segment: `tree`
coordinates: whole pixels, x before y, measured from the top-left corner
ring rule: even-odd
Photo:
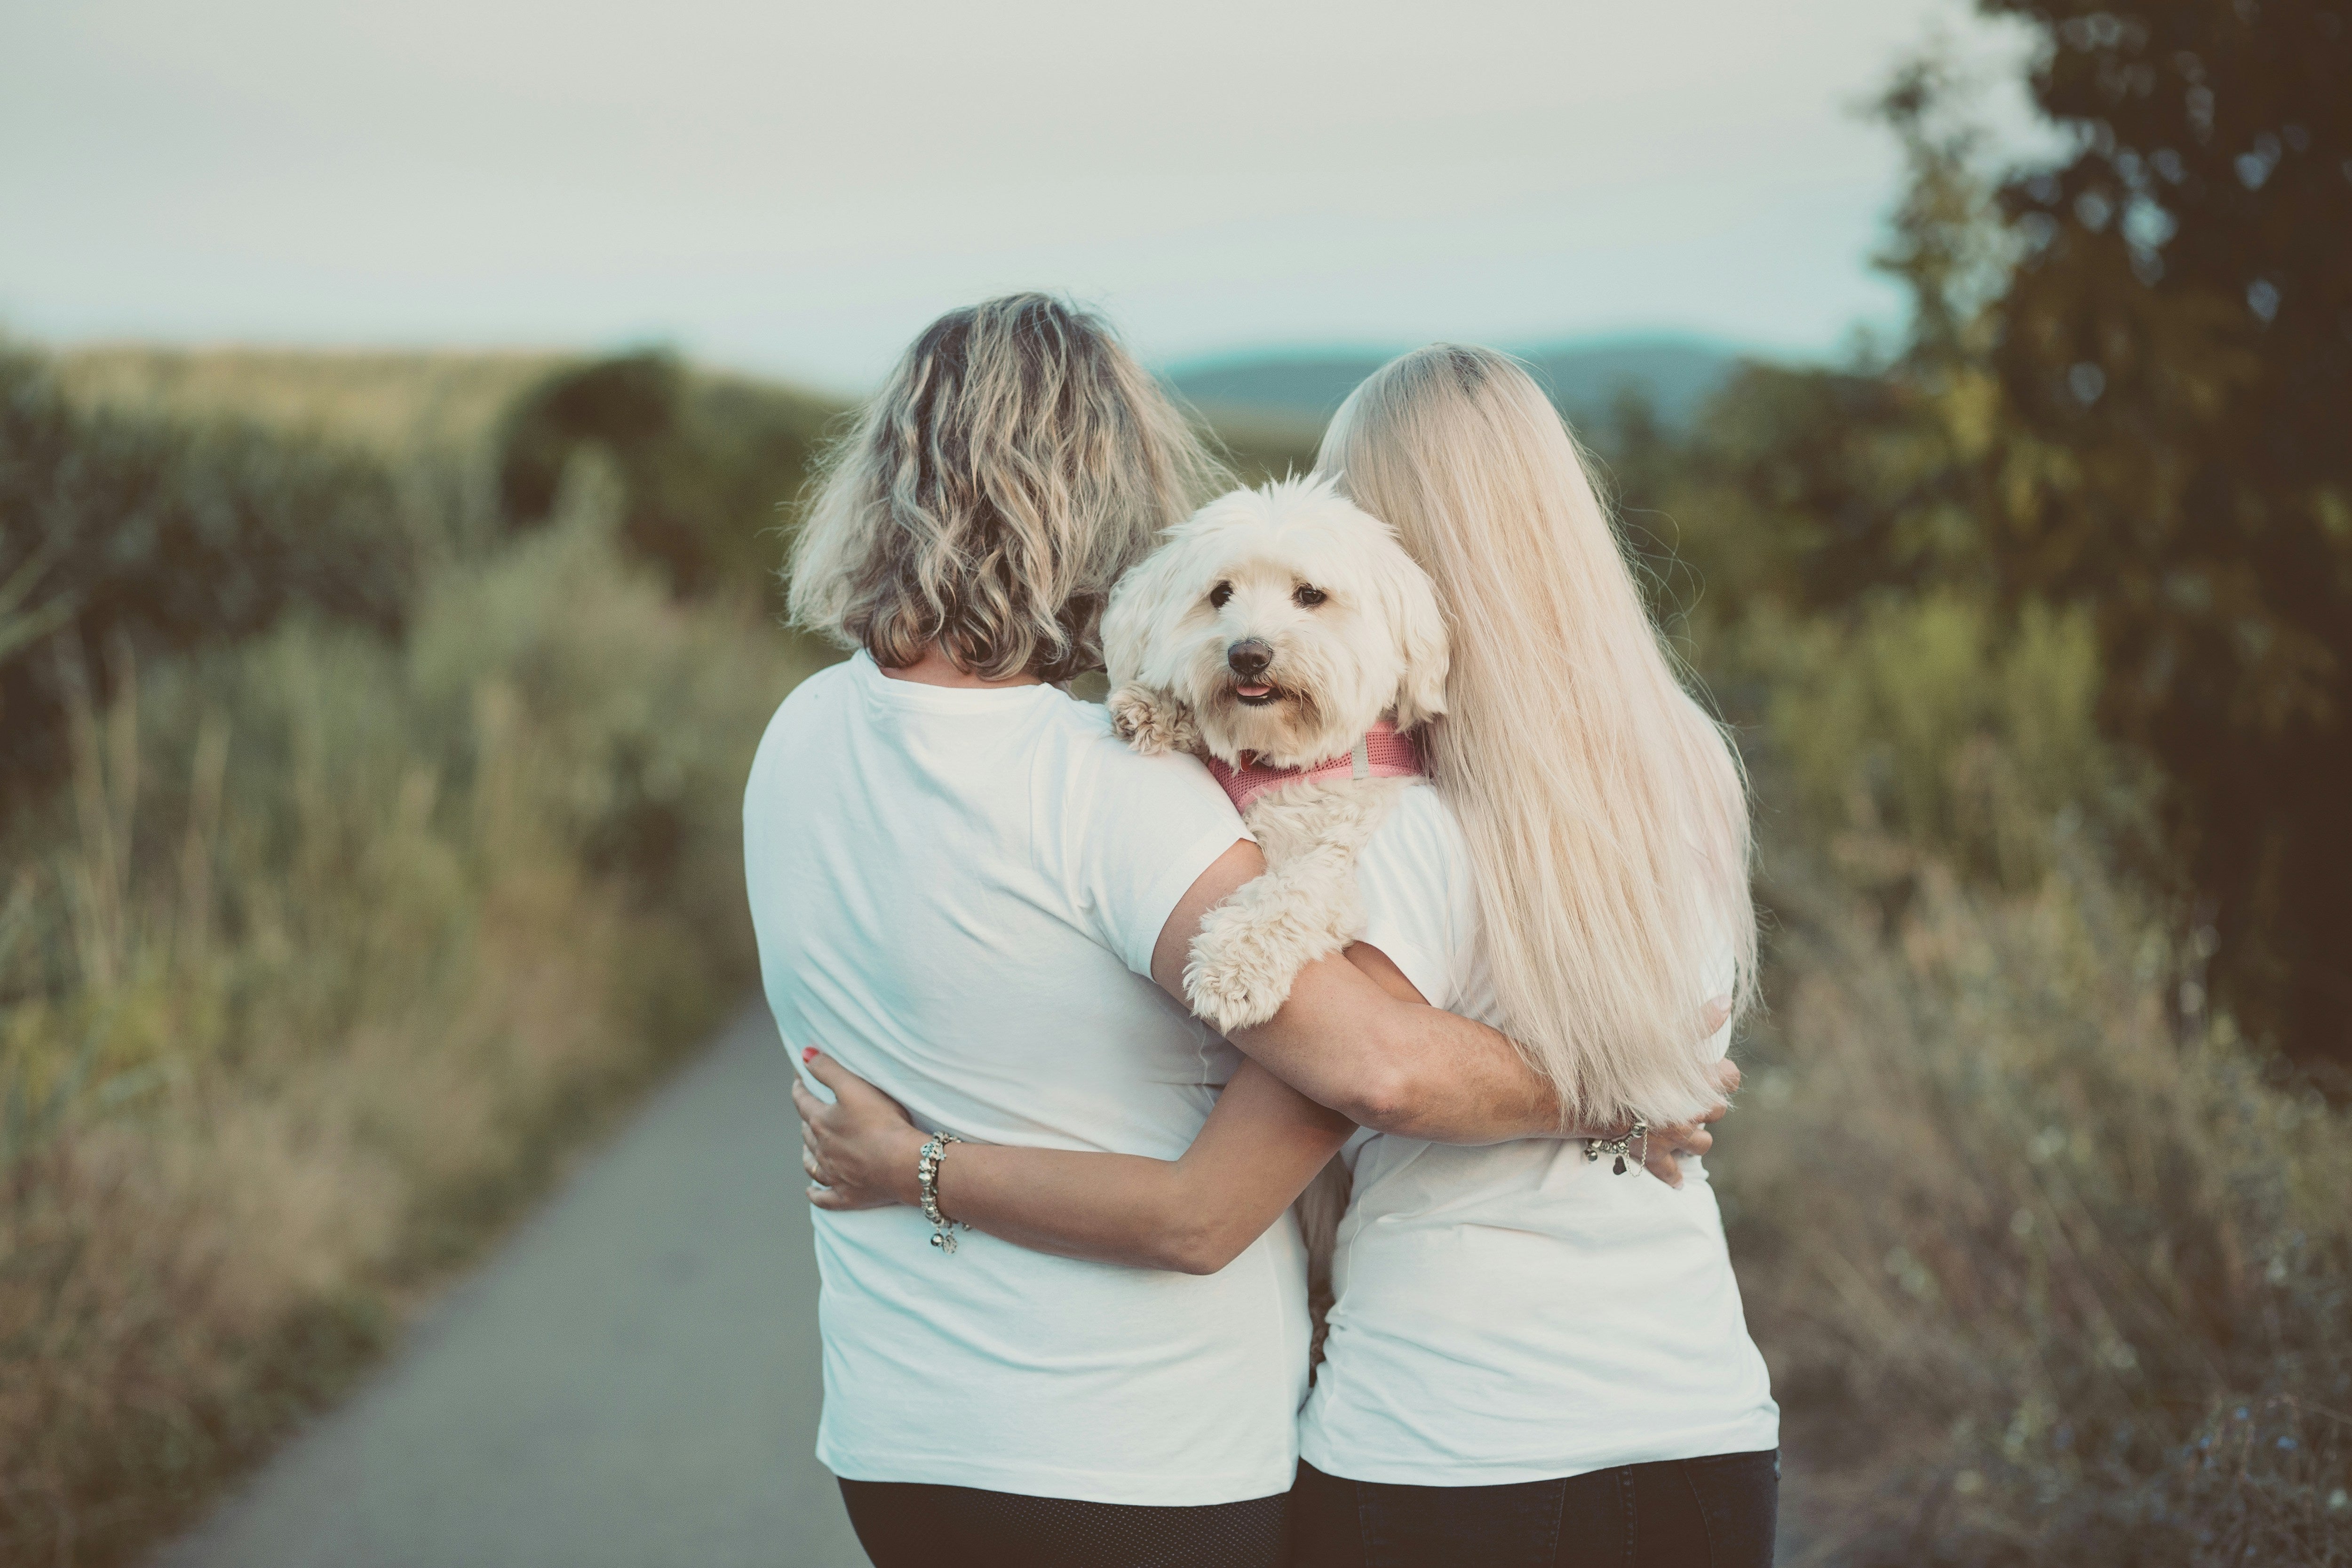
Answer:
[[[2021,172],[2000,194],[2022,254],[1990,316],[2005,415],[2021,437],[2002,452],[1988,545],[1995,573],[2011,593],[2082,600],[2094,606],[2105,666],[2105,723],[2153,755],[2165,774],[2167,838],[2221,939],[2213,974],[2241,1021],[2305,1058],[2352,1057],[2352,10],[2318,0],[1979,0],[1983,9],[2032,21],[2048,38],[2031,86],[2042,110],[2074,134],[2073,153],[2057,167]]]
[[[544,521],[553,509],[566,464],[582,449],[600,450],[614,466],[624,491],[623,537],[640,556],[660,565],[681,595],[763,584],[782,555],[773,532],[801,484],[808,459],[837,408],[819,399],[746,380],[693,373],[665,352],[627,353],[560,370],[519,399],[503,428],[499,462],[499,498],[507,517],[522,525]]]

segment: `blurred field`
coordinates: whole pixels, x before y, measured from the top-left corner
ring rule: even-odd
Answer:
[[[428,351],[333,353],[234,347],[184,349],[118,343],[75,348],[55,357],[55,374],[68,395],[88,404],[202,420],[226,415],[260,420],[278,428],[333,437],[400,459],[425,451],[477,450],[518,397],[573,357],[550,353],[451,353]]]
[[[183,376],[151,355],[175,414],[205,418],[306,407],[312,386],[362,389],[324,402],[315,426],[365,437],[388,464],[427,461],[404,441],[450,441],[469,482],[404,487],[392,519],[444,507],[390,631],[296,604],[236,642],[173,650],[155,629],[129,621],[89,669],[47,644],[17,657],[60,658],[65,777],[11,809],[0,845],[0,1559],[65,1563],[116,1563],[207,1500],[220,1481],[332,1394],[395,1333],[408,1305],[507,1222],[663,1068],[738,1004],[752,973],[734,819],[751,749],[770,710],[817,656],[776,628],[761,581],[688,600],[624,541],[628,496],[610,459],[572,461],[546,521],[518,532],[486,514],[496,474],[491,437],[521,381],[509,361],[318,362],[249,407],[238,400],[268,374],[220,355]],[[211,506],[268,492],[267,453],[311,460],[265,426],[235,434],[237,465],[176,470],[236,476]],[[153,392],[119,381],[108,391],[153,413]],[[775,520],[764,507],[739,521],[752,537]]]

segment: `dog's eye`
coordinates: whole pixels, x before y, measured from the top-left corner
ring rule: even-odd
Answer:
[[[1213,588],[1208,596],[1208,601],[1213,607],[1221,609],[1232,598],[1233,589],[1229,582],[1221,582]]]
[[[1294,592],[1294,601],[1302,607],[1312,608],[1324,603],[1328,595],[1325,592],[1310,584],[1300,584]]]

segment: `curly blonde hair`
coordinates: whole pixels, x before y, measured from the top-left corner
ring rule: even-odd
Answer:
[[[1176,406],[1098,318],[1044,293],[1018,293],[945,314],[919,337],[854,426],[822,459],[807,515],[790,555],[789,608],[793,621],[894,668],[913,663],[934,643],[963,671],[993,680],[1030,674],[1055,682],[1102,667],[1098,622],[1112,583],[1150,549],[1160,532],[1223,485],[1223,473]]]

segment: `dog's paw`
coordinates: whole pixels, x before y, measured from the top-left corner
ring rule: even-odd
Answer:
[[[1286,896],[1277,878],[1261,877],[1208,912],[1189,951],[1184,980],[1186,1002],[1194,1013],[1224,1033],[1267,1021],[1283,1006],[1299,970],[1315,956],[1316,941],[1295,929],[1287,917],[1296,900]]]
[[[1286,999],[1297,971],[1276,973],[1238,959],[1202,961],[1197,958],[1188,965],[1184,979],[1187,1004],[1194,1014],[1223,1034],[1261,1024],[1273,1017]]]
[[[1139,685],[1129,684],[1112,693],[1107,702],[1114,732],[1139,753],[1148,755],[1195,751],[1201,741],[1189,709],[1164,694]]]

